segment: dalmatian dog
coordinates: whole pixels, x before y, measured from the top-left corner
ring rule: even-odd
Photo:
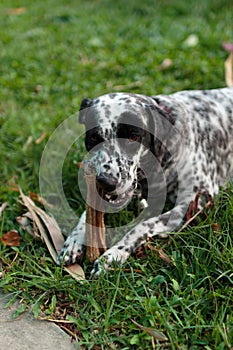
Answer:
[[[97,182],[104,192],[104,199],[113,210],[118,210],[126,206],[135,195],[148,202],[147,215],[124,235],[122,239],[104,252],[102,256],[94,262],[92,274],[99,275],[101,271],[106,271],[113,262],[124,263],[130,255],[134,251],[149,238],[165,234],[175,230],[181,225],[191,201],[195,199],[197,193],[206,192],[212,196],[218,194],[220,186],[224,186],[230,179],[233,173],[233,88],[224,88],[200,91],[183,91],[168,95],[149,96],[127,93],[113,93],[104,95],[94,99],[83,99],[80,109],[79,122],[85,124],[86,130],[85,142],[86,148],[90,155],[90,161],[96,173]],[[85,247],[85,229],[86,213],[84,212],[78,224],[66,241],[60,255],[60,262],[69,265],[82,259]],[[168,198],[173,203],[172,208],[164,211],[164,204]]]

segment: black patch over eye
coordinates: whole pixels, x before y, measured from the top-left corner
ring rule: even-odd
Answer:
[[[86,148],[89,151],[96,146],[104,141],[102,137],[98,134],[97,130],[94,130],[94,129],[86,132],[85,142]]]
[[[133,132],[129,134],[131,135],[128,136],[128,140],[131,142],[140,142],[141,140],[141,136],[140,135]]]
[[[143,130],[140,128],[132,125],[126,124],[119,124],[117,134],[118,138],[122,138],[127,140],[130,142],[141,142],[142,138]]]

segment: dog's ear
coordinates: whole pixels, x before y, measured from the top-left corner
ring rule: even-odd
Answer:
[[[159,104],[156,100],[156,98],[152,98],[155,100],[156,104],[149,104],[145,106],[147,111],[149,111],[153,114],[155,112],[159,113],[162,116],[173,125],[175,124],[175,120],[172,112],[168,105],[167,107],[166,104]]]
[[[81,103],[80,110],[80,111],[91,106],[93,102],[93,100],[89,98],[84,98]]]
[[[85,115],[84,110],[89,107],[91,107],[93,103],[93,100],[89,98],[86,98],[82,100],[79,111],[80,111],[79,116],[79,123],[81,123],[81,124],[85,122]]]

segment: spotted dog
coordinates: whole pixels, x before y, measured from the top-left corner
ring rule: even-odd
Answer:
[[[135,194],[148,201],[150,217],[142,217],[142,220],[129,230],[119,242],[107,250],[94,264],[92,273],[97,275],[103,270],[107,270],[113,261],[123,263],[135,249],[145,242],[148,237],[152,237],[173,231],[181,224],[190,203],[195,197],[198,192],[207,192],[212,196],[217,194],[220,186],[224,186],[233,174],[233,88],[228,88],[199,91],[183,91],[169,95],[147,96],[128,93],[112,93],[93,99],[84,99],[81,105],[79,121],[85,124],[86,130],[85,144],[90,156],[90,161],[95,169],[98,183],[104,190],[104,200],[114,209],[125,207]],[[81,259],[83,255],[85,242],[85,211],[81,217],[78,225],[67,239],[61,252],[60,261],[66,264],[70,264]],[[164,213],[164,204],[167,198],[173,202],[173,207]]]

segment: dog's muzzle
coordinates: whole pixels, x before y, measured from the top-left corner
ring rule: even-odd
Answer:
[[[97,175],[96,179],[99,186],[101,188],[105,191],[104,192],[110,193],[116,190],[117,185],[118,181],[117,178],[114,177],[108,174],[100,173],[101,174]]]
[[[103,198],[106,202],[106,206],[114,211],[119,210],[127,206],[131,200],[135,190],[137,186],[137,182],[136,177],[130,167],[132,162],[126,158],[118,156],[120,154],[110,154],[110,151],[105,149],[100,149],[89,159],[84,167],[84,173],[86,168],[91,168],[91,172],[96,175],[97,187],[102,188]]]

